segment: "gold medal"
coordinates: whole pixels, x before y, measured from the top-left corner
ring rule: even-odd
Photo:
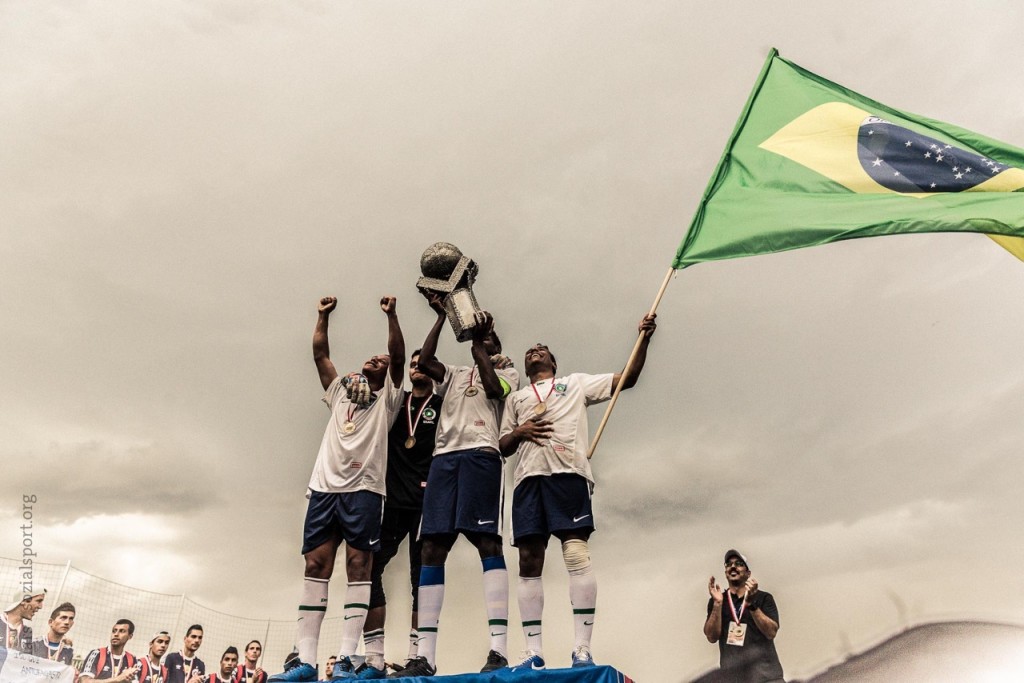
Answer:
[[[547,409],[545,402],[541,402],[536,404],[533,410],[536,415],[539,416],[543,415]]]
[[[406,449],[411,449],[416,445],[416,440],[414,436],[411,435],[405,440],[404,445]]]
[[[344,434],[351,434],[356,431],[356,427],[355,422],[349,421],[344,424],[343,429]]]
[[[465,393],[466,396],[471,397],[475,396],[479,393],[479,389],[475,386],[470,385],[466,390]]]

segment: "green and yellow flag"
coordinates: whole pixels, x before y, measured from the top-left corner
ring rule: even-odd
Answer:
[[[975,232],[987,234],[1023,261],[1024,257],[1024,151],[952,125],[896,110],[831,82],[781,58],[773,48],[672,264],[676,270],[701,262],[783,251],[861,237],[928,232]]]

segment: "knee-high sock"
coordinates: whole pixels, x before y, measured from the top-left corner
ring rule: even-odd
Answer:
[[[490,649],[507,658],[508,596],[508,574],[503,555],[483,559],[483,583],[490,638]]]
[[[317,647],[322,622],[327,608],[329,580],[309,577],[305,577],[301,601],[298,610],[297,635],[297,648],[301,662],[315,666],[317,659]]]
[[[544,599],[542,577],[524,577],[520,576],[518,583],[518,601],[526,644],[526,648],[542,656],[542,632],[541,623]]]
[[[436,652],[439,618],[444,598],[444,566],[422,566],[418,591],[418,631],[420,638],[418,648],[419,656],[425,657],[432,666],[436,665]]]
[[[345,601],[341,643],[338,656],[339,659],[346,656],[351,657],[356,651],[360,636],[362,632],[369,606],[371,583],[367,582],[348,582]]]
[[[597,592],[596,577],[591,568],[587,566],[587,569],[569,572],[569,589],[570,599],[573,611],[575,640],[574,647],[585,646],[589,649],[594,624]]]

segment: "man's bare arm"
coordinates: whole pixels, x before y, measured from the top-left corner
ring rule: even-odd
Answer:
[[[396,298],[392,296],[386,296],[381,299],[380,304],[388,319],[388,350],[390,358],[389,367],[389,375],[395,387],[402,386],[405,369],[405,346],[404,337],[398,320],[396,308]]]
[[[534,419],[517,426],[510,432],[499,439],[499,449],[501,454],[506,457],[512,455],[523,441],[527,441],[540,445],[544,445],[550,436],[552,429],[550,421],[539,419]]]
[[[713,600],[712,608],[706,619],[703,630],[706,637],[710,643],[714,643],[718,641],[721,635],[721,609],[723,601],[723,593],[721,588],[717,584],[713,576],[709,580],[708,590]]]
[[[488,312],[480,312],[477,316],[473,330],[471,353],[478,369],[480,382],[484,389],[485,394],[489,399],[500,400],[505,398],[505,389],[495,371],[490,356],[484,348],[484,342],[491,333],[493,326],[493,319]]]
[[[314,331],[312,344],[314,361],[316,365],[322,386],[326,390],[338,375],[335,367],[330,358],[330,353],[328,337],[328,329],[329,317],[337,304],[337,299],[333,297],[324,297],[319,301],[318,316]]]
[[[427,299],[431,308],[437,315],[435,322],[429,331],[422,346],[418,362],[419,370],[436,382],[443,382],[446,371],[445,366],[435,356],[441,330],[445,322],[446,316],[440,297],[436,293],[420,290]]]
[[[639,333],[643,335],[639,349],[632,365],[628,368],[628,372],[624,369],[623,373],[615,373],[612,382],[613,388],[618,385],[620,379],[625,372],[622,390],[631,389],[636,384],[645,364],[648,347],[652,336],[656,328],[656,314],[652,315],[648,314],[641,321],[639,327]]]

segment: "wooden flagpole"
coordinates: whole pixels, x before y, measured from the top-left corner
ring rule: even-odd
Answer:
[[[588,460],[592,457],[613,409],[622,390],[622,384],[638,353],[643,339],[643,334],[641,331],[630,356],[615,388],[605,413],[592,441],[587,456]],[[654,315],[672,277],[675,272],[675,268],[670,268],[664,279],[648,315]]]

